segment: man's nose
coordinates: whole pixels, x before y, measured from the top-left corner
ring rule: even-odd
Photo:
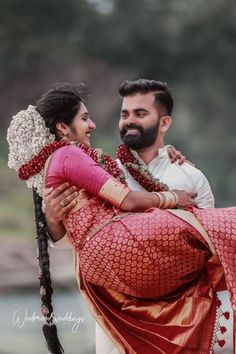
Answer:
[[[134,114],[131,114],[127,117],[126,122],[127,125],[134,124],[136,123],[136,118]]]

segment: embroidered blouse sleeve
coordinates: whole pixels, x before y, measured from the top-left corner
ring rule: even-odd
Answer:
[[[61,180],[61,182],[67,181],[72,185],[76,185],[80,188],[85,190],[92,194],[99,196],[114,205],[119,207],[121,203],[130,190],[122,184],[122,183],[115,179],[96,162],[81,149],[72,145],[70,146],[66,146],[56,151],[48,170],[48,181],[50,181],[50,177],[55,177],[58,181],[58,176]]]

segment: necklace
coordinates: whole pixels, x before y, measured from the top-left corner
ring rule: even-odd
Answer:
[[[125,184],[125,178],[124,174],[116,162],[109,154],[105,153],[100,149],[96,149],[77,142],[70,142],[66,140],[62,140],[57,142],[55,141],[43,147],[40,152],[36,155],[27,163],[21,166],[19,170],[18,169],[18,174],[19,178],[23,180],[27,180],[31,177],[39,173],[43,169],[48,157],[58,149],[64,146],[70,145],[70,144],[78,146],[81,149],[86,153],[104,169],[108,172],[114,177],[118,179]]]
[[[156,192],[169,190],[168,186],[160,182],[160,180],[154,177],[147,168],[146,168],[134,157],[129,149],[123,144],[119,145],[119,146],[117,150],[117,156],[122,164],[127,170],[130,174],[146,191],[150,192],[154,191]]]
[[[22,165],[19,170],[18,173],[19,178],[23,180],[27,180],[31,177],[39,173],[43,169],[48,157],[58,149],[71,144],[77,146],[85,152],[104,169],[108,172],[115,178],[119,179],[124,184],[126,184],[124,174],[116,162],[109,154],[105,153],[100,149],[96,149],[77,142],[70,142],[66,140],[62,140],[57,142],[55,141],[47,145],[26,164]],[[128,148],[124,144],[120,144],[117,150],[117,156],[122,164],[136,181],[147,191],[151,192],[154,191],[156,192],[168,190],[168,186],[160,182],[160,180],[154,177],[147,168],[146,168],[136,159],[134,157]]]

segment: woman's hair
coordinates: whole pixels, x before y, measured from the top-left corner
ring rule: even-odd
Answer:
[[[36,108],[45,121],[46,127],[49,128],[51,133],[55,135],[57,140],[60,140],[60,137],[57,132],[56,127],[57,122],[63,122],[70,126],[75,116],[78,112],[80,108],[82,102],[87,98],[88,94],[88,90],[85,84],[74,84],[64,82],[66,83],[55,84],[50,90],[43,94],[36,104]]]
[[[38,255],[40,274],[39,278],[40,282],[40,294],[42,303],[41,308],[46,321],[46,323],[43,327],[43,331],[47,344],[49,352],[53,354],[62,354],[64,351],[60,343],[58,338],[56,325],[53,322],[53,312],[52,299],[53,289],[51,284],[50,267],[48,248],[48,232],[44,213],[42,211],[42,199],[34,189],[33,194],[35,213],[36,231],[37,235]],[[81,104],[88,95],[88,91],[84,84],[78,85],[67,83],[55,84],[54,87],[41,96],[36,105],[36,109],[45,121],[46,126],[47,126],[52,134],[55,134],[57,140],[60,140],[60,136],[57,134],[56,127],[56,122],[63,122],[67,124],[71,124],[75,116],[79,110]]]
[[[33,191],[34,209],[35,213],[36,231],[36,235],[38,250],[39,271],[40,289],[40,295],[42,303],[41,306],[41,310],[46,322],[43,326],[43,332],[45,337],[49,352],[53,354],[60,354],[65,353],[60,343],[58,338],[56,325],[53,322],[53,314],[52,299],[53,289],[51,285],[50,266],[49,256],[48,249],[48,239],[47,228],[44,214],[42,210],[42,199],[34,189]]]

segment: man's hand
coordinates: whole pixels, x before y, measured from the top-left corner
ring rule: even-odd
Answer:
[[[65,183],[54,189],[48,188],[50,189],[45,189],[44,195],[44,199],[46,207],[46,219],[52,222],[58,222],[62,221],[69,211],[73,209],[73,207],[77,204],[75,199],[78,195],[75,185],[69,188],[69,183]]]
[[[49,233],[51,237],[54,241],[58,241],[60,239],[65,235],[66,231],[64,227],[62,222],[67,213],[71,211],[76,204],[76,200],[75,199],[78,195],[75,185],[69,188],[69,183],[65,183],[54,189],[52,188],[45,189],[44,194],[44,200],[46,208],[46,219]]]
[[[195,166],[193,163],[189,162],[183,154],[173,146],[169,146],[167,149],[167,150],[171,163],[178,161],[178,164],[181,165],[185,162],[188,162],[190,165]]]

